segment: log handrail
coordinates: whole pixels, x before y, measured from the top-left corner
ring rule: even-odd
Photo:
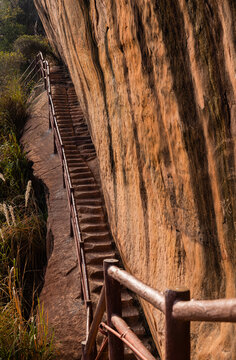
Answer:
[[[140,340],[130,328],[126,322],[120,317],[116,315],[112,315],[111,320],[114,326],[117,330],[120,335],[121,340],[125,339],[129,342],[129,346],[130,344],[135,348],[135,352],[141,359],[146,360],[155,360],[155,358],[146,348]],[[137,353],[136,349],[138,349],[139,353]]]
[[[195,321],[228,322],[236,322],[236,298],[231,298],[227,299],[203,300],[179,301],[173,305],[173,318],[185,321]],[[134,292],[142,298],[147,301],[165,314],[165,299],[162,293],[146,285],[135,277],[131,275],[127,272],[113,265],[111,265],[108,270],[108,274],[113,278],[120,282],[123,285]]]
[[[207,300],[196,300],[192,299],[191,301],[181,301],[176,303],[173,307],[173,318],[184,321],[195,321],[218,322],[236,322],[236,298],[225,298],[227,299]]]
[[[165,360],[190,360],[190,321],[231,322],[236,322],[236,298],[228,299],[206,300],[198,300],[190,299],[190,291],[184,288],[167,289],[164,294],[152,288],[117,266],[118,260],[108,259],[104,261],[104,272],[106,300],[106,311],[109,313],[113,307],[112,302],[117,303],[117,299],[119,299],[120,287],[122,285],[129,289],[161,311],[165,316],[166,320],[165,353]],[[154,359],[153,355],[147,350],[121,317],[111,313],[108,317],[108,324],[101,322],[100,326],[108,332],[109,355],[111,360],[124,357],[119,350],[118,356],[112,340],[114,336],[124,343],[141,359],[145,360]],[[87,342],[84,342],[84,348],[83,359],[88,360],[96,359],[92,355],[92,347],[94,344],[98,328],[97,324],[100,318],[96,318],[96,326],[91,326]]]
[[[155,360],[155,359],[147,350],[143,345],[139,343],[139,339],[133,339],[133,342],[127,339],[126,338],[123,334],[118,331],[114,330],[115,329],[102,322],[101,323],[101,327],[106,329],[109,332],[116,336],[120,341],[125,343],[133,352],[133,353],[137,355],[138,359],[145,360]],[[143,348],[145,349],[147,353],[144,355],[142,352]],[[119,352],[117,355],[120,356]],[[119,318],[122,320],[124,319]]]
[[[124,270],[121,269],[113,265],[109,267],[108,272],[109,276],[110,276],[118,281],[123,285],[141,297],[146,300],[158,309],[164,312],[165,301],[164,296],[161,292],[159,292],[148,286],[143,283],[135,277],[130,274]]]

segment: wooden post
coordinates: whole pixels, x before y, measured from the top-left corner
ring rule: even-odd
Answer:
[[[96,351],[96,339],[100,322],[102,321],[102,318],[105,311],[105,289],[103,285],[100,295],[95,312],[91,325],[89,334],[85,349],[85,352],[86,356],[92,353],[93,353],[93,348],[95,348],[95,353]]]
[[[52,128],[51,123],[51,115],[50,102],[49,103],[49,130]]]
[[[172,315],[172,310],[174,303],[181,300],[186,301],[190,300],[190,291],[185,288],[176,288],[174,289],[167,289],[165,292],[165,319],[166,323],[165,338],[165,360],[190,360],[190,321],[182,321],[174,319]]]
[[[62,168],[63,182],[63,188],[66,188],[65,177],[65,167],[64,163],[65,159],[64,144],[63,146],[62,144],[61,149],[62,164]]]
[[[87,355],[85,348],[86,350],[86,341],[82,341],[81,343],[82,347],[82,355],[81,360],[94,360],[96,357],[96,353],[88,354]]]
[[[54,154],[57,154],[57,150],[56,143],[55,134],[53,134],[53,138],[54,148]]]
[[[73,226],[73,222],[74,220],[72,214],[72,198],[73,190],[75,190],[71,187],[70,186],[69,193],[70,191],[69,196],[69,203],[70,209],[69,207],[70,215],[70,236],[72,237],[77,235],[75,233],[74,235]]]
[[[114,328],[114,327],[111,321],[112,313],[122,317],[121,293],[121,288],[120,283],[108,275],[108,269],[112,264],[117,266],[119,261],[114,259],[107,259],[103,261],[104,272],[105,294],[106,305],[107,317],[107,322],[110,327]],[[109,360],[124,360],[124,351],[123,342],[112,333],[108,332],[108,346]]]
[[[92,304],[91,300],[86,300],[86,306],[88,311],[87,314],[87,333],[89,333],[89,330],[93,319],[93,315]]]
[[[43,68],[43,74],[44,82],[45,90],[47,90],[47,85],[46,77],[45,73],[46,75],[45,64],[46,66],[45,60],[42,64]]]
[[[87,325],[86,334],[87,336],[86,341],[87,341],[89,336],[91,325],[93,318],[93,313],[92,304],[91,300],[86,300],[87,316]],[[97,352],[96,346],[96,342],[95,342],[92,350],[90,354],[87,354],[85,350],[86,350],[86,346],[84,350],[85,358],[87,360],[93,360],[96,358]]]
[[[70,212],[70,237],[73,237],[74,236],[73,227],[73,223],[72,225],[73,220]]]
[[[82,281],[82,277],[80,282],[81,288],[81,300],[84,305],[84,290]]]
[[[84,349],[85,351],[86,341],[82,341],[81,344],[82,355],[81,360],[85,360],[86,359],[85,354],[85,353]]]
[[[65,176],[64,163],[62,165],[62,175],[63,187],[65,190],[66,186],[65,181]]]

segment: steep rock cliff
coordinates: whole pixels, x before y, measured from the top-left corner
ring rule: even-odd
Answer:
[[[148,284],[161,290],[174,285],[184,285],[191,289],[192,298],[235,297],[235,274],[236,214],[235,199],[236,75],[236,4],[234,0],[116,0],[34,0],[50,40],[68,66],[80,101],[87,118],[100,163],[100,173],[111,230],[127,269]],[[210,324],[202,323],[192,325],[192,344],[194,351],[194,359],[236,359],[235,325],[229,324]],[[154,337],[163,352],[163,320],[158,311],[143,302],[144,310]]]

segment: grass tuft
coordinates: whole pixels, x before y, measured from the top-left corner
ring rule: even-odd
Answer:
[[[55,351],[53,343],[53,334],[49,331],[48,322],[45,318],[43,306],[38,305],[38,313],[30,316],[28,320],[25,320],[22,311],[22,302],[21,295],[17,288],[18,275],[15,267],[12,267],[9,273],[4,291],[8,295],[9,301],[6,303],[0,302],[0,358],[3,359],[21,360],[40,359],[55,359]]]

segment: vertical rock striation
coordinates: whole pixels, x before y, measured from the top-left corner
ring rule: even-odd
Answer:
[[[148,284],[161,290],[174,285],[184,285],[191,289],[192,297],[210,299],[221,297],[235,297],[235,275],[236,213],[235,200],[236,76],[236,4],[234,0],[116,0],[34,0],[50,40],[68,66],[80,101],[87,118],[99,159],[102,185],[111,229],[125,265],[127,269]],[[231,324],[215,324],[197,323],[192,326],[193,359],[210,360],[217,359],[231,360],[236,358],[235,326]],[[163,320],[158,311],[143,302],[144,310],[156,342],[163,348]]]

